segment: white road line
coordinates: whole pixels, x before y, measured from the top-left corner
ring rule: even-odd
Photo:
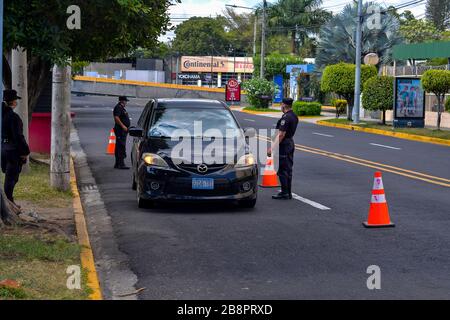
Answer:
[[[331,210],[331,209],[323,205],[313,201],[300,196],[294,193],[292,195],[294,199],[302,202],[309,205],[321,210]]]
[[[377,147],[381,147],[395,150],[401,150],[403,149],[395,147],[384,145],[374,143],[370,143],[370,145],[377,146]]]
[[[254,122],[257,120],[249,119],[244,119],[245,121]]]
[[[325,134],[314,132],[312,133],[315,135],[317,135],[327,137],[333,138],[335,136],[331,135]]]

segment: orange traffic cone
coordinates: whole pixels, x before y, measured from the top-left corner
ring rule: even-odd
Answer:
[[[370,208],[369,213],[368,221],[362,224],[367,228],[378,228],[395,227],[395,225],[391,222],[387,203],[383,184],[381,172],[376,172],[375,175]]]
[[[114,155],[115,154],[116,138],[114,131],[114,129],[113,128],[110,132],[110,135],[108,144],[106,153],[110,155]]]
[[[267,160],[266,165],[264,169],[262,180],[260,187],[267,188],[279,187],[280,185],[278,179],[277,174],[274,168],[274,164],[273,159],[272,157],[268,157]]]

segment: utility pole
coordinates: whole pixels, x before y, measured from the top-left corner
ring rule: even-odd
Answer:
[[[71,75],[71,67],[55,65],[53,68],[52,105],[51,136],[51,152],[50,181],[51,187],[55,188],[59,190],[67,191],[70,186],[70,99]]]
[[[17,101],[18,104],[14,111],[19,115],[22,120],[23,124],[23,134],[28,144],[29,140],[28,119],[28,100],[27,77],[27,53],[25,49],[18,47],[12,51],[12,88],[16,90],[18,94],[22,99]],[[23,172],[29,172],[30,167],[29,164],[29,160],[22,168]]]
[[[358,0],[358,15],[357,19],[356,42],[356,60],[355,83],[355,91],[353,113],[352,111],[353,118],[353,122],[358,125],[360,118],[360,105],[361,83],[361,62],[362,40],[362,33],[363,13],[362,15],[363,4],[362,0]]]
[[[257,34],[257,30],[258,18],[256,10],[255,12],[254,22],[254,26],[253,47],[253,57],[257,56],[256,55],[256,50]]]
[[[267,1],[265,0],[263,2],[263,7],[262,26],[262,30],[261,49],[261,59],[260,74],[260,78],[263,79],[265,75],[265,48],[266,28],[266,17]]]

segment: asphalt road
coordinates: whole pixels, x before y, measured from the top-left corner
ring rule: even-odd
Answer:
[[[256,209],[251,210],[219,205],[196,205],[160,206],[151,210],[137,209],[135,192],[131,190],[130,172],[113,170],[114,159],[105,153],[115,99],[106,97],[73,97],[72,109],[76,114],[74,123],[91,169],[112,222],[115,237],[121,251],[127,255],[129,267],[138,277],[137,288],[147,288],[139,297],[143,299],[415,299],[450,298],[450,188],[441,184],[450,184],[450,149],[447,147],[301,123],[295,139],[299,149],[295,154],[294,180],[293,191],[303,199],[313,200],[313,205],[299,200],[276,202],[270,196],[277,190],[261,189]],[[383,168],[383,177],[392,220],[397,226],[393,229],[364,229],[361,224],[367,218],[373,175],[377,168]],[[243,127],[273,128],[276,119],[234,112]],[[373,264],[381,267],[381,290],[368,290],[366,269]],[[146,101],[135,101],[130,102],[128,109],[135,124]],[[318,205],[330,208],[330,210],[319,210]]]

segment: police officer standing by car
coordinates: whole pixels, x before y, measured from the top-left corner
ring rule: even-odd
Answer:
[[[130,125],[130,119],[127,111],[125,107],[129,100],[126,96],[119,97],[119,103],[115,107],[113,113],[115,123],[114,130],[116,138],[115,157],[115,169],[122,169],[126,170],[131,169],[126,166],[124,161],[126,157],[126,144],[128,132]]]
[[[297,115],[292,111],[293,99],[289,98],[284,98],[282,102],[281,108],[283,115],[277,124],[278,133],[275,138],[271,148],[268,151],[268,155],[271,156],[276,148],[279,148],[279,165],[278,174],[281,185],[281,192],[278,194],[271,197],[276,200],[288,200],[292,199],[292,173],[295,145],[293,138],[295,134],[299,121]]]
[[[17,104],[17,100],[21,99],[15,90],[4,90],[4,100],[2,104],[2,111],[3,115],[2,122],[2,141],[1,164],[2,172],[5,173],[4,191],[8,199],[15,204],[13,195],[15,186],[17,184],[22,167],[27,162],[27,158],[30,153],[29,147],[23,134],[23,123],[19,115],[13,111]]]

